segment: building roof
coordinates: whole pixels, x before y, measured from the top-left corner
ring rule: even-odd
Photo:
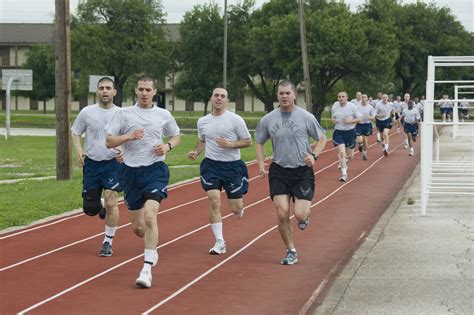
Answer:
[[[36,23],[0,23],[0,44],[14,44],[19,45],[23,44],[27,45],[43,43],[52,43],[54,36],[54,24]]]
[[[53,43],[54,39],[54,24],[34,23],[0,23],[0,44],[19,45],[29,45],[43,43]],[[179,24],[163,24],[165,34],[168,40],[172,42],[180,41]]]

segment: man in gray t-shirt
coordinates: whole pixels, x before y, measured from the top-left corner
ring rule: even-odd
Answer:
[[[264,143],[271,138],[273,153],[273,161],[269,170],[270,195],[277,210],[279,231],[288,253],[280,262],[284,265],[291,265],[297,263],[298,258],[293,239],[293,232],[290,222],[290,201],[294,199],[294,214],[298,222],[298,227],[303,231],[309,223],[310,207],[314,192],[315,182],[313,165],[318,156],[325,146],[326,142],[325,131],[312,114],[297,106],[295,102],[297,92],[294,84],[289,81],[282,81],[278,87],[277,95],[280,107],[262,117],[255,130],[256,153],[260,176],[265,177],[266,173],[264,161]],[[319,141],[312,147],[309,142],[309,137]]]
[[[240,158],[240,149],[251,145],[251,136],[243,119],[238,115],[227,110],[228,94],[224,88],[215,88],[211,97],[212,113],[200,118],[197,123],[198,135],[198,140],[195,148],[187,154],[189,159],[195,160],[201,152],[205,150],[205,158],[200,164],[201,185],[208,195],[209,205],[209,217],[211,229],[215,238],[215,244],[208,252],[214,256],[226,253],[226,245],[222,230],[222,220],[220,208],[221,200],[221,189],[226,190],[229,210],[240,218],[244,215],[243,195],[247,193],[248,187],[248,173],[246,165]]]

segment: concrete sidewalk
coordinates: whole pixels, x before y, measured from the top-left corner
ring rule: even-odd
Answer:
[[[420,193],[419,166],[392,204],[385,212],[370,234],[335,281],[320,306],[315,310],[314,315],[329,314],[474,314],[474,196],[439,195],[429,197],[427,216],[421,216],[419,199]],[[441,159],[452,160],[474,160],[474,137],[454,140],[450,138],[451,128],[446,127],[441,134]],[[406,200],[410,197],[416,200],[415,205],[408,205]]]

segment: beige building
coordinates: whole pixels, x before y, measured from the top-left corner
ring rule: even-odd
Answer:
[[[27,57],[27,53],[34,44],[54,43],[54,24],[46,24],[0,23],[0,69],[20,69],[25,62]],[[173,92],[173,83],[177,75],[173,74],[168,74],[159,90],[157,101],[159,105],[171,111],[204,111],[204,104],[197,102],[190,102],[177,98]],[[264,105],[261,101],[254,97],[249,95],[242,95],[228,105],[232,109],[242,111],[264,111]],[[43,104],[38,105],[37,101],[22,97],[18,97],[13,95],[11,99],[11,110],[43,110]],[[169,40],[174,42],[179,40],[179,24],[165,24],[165,32]],[[95,95],[91,93],[87,97],[83,97],[72,102],[72,110],[76,110],[87,105],[95,102]],[[54,110],[56,102],[52,99],[46,103],[46,110]],[[5,110],[6,96],[5,91],[2,91],[1,104],[1,110]],[[304,93],[299,93],[298,98],[298,104],[305,104],[304,99]],[[133,104],[133,100],[125,100],[122,106],[129,106]],[[106,74],[96,74],[99,75],[108,75]]]

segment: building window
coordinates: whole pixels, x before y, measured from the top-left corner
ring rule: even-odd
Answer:
[[[10,47],[0,47],[0,66],[9,66],[10,64]]]

